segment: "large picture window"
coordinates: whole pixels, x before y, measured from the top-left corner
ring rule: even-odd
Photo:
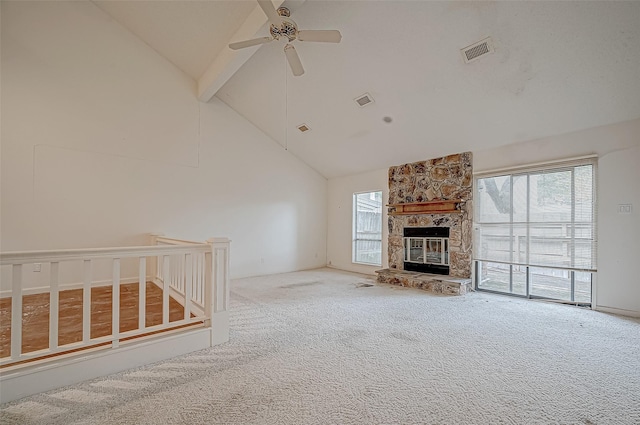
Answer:
[[[357,193],[353,195],[353,262],[381,266],[382,239],[382,191],[371,192]]]
[[[475,185],[476,194],[474,259],[476,266],[476,288],[532,297],[550,298],[579,303],[591,303],[592,274],[596,271],[595,186],[595,163],[592,159],[508,172],[476,176]]]

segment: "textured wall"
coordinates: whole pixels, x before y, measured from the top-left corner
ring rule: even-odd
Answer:
[[[450,227],[450,276],[465,278],[471,277],[472,233],[472,152],[466,152],[445,157],[396,166],[389,168],[389,204],[394,204],[443,200],[464,199],[459,212],[444,214],[388,215],[389,234],[388,251],[390,269],[403,270],[403,227]],[[393,206],[388,211],[393,212]]]

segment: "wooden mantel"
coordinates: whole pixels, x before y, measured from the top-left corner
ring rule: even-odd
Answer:
[[[389,215],[409,215],[432,214],[455,213],[460,211],[460,204],[464,202],[463,198],[453,200],[439,200],[424,202],[412,203],[390,204],[386,205],[390,208]]]

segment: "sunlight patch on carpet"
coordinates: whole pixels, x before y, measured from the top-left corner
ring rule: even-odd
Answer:
[[[30,420],[42,420],[50,416],[61,414],[68,410],[53,406],[31,401],[25,401],[18,404],[3,409],[5,413],[7,413]]]
[[[89,403],[98,402],[112,397],[112,395],[104,393],[90,392],[82,390],[72,389],[61,391],[61,392],[49,394],[50,397],[52,397],[68,401],[76,402],[81,403]]]

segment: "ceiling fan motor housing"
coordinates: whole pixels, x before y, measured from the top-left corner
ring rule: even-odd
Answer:
[[[282,37],[286,37],[290,42],[296,39],[298,30],[297,25],[293,20],[289,19],[290,13],[289,9],[285,7],[280,7],[277,11],[278,15],[282,18],[282,22],[279,27],[273,24],[270,27],[270,33],[272,37],[279,40],[281,36]]]

